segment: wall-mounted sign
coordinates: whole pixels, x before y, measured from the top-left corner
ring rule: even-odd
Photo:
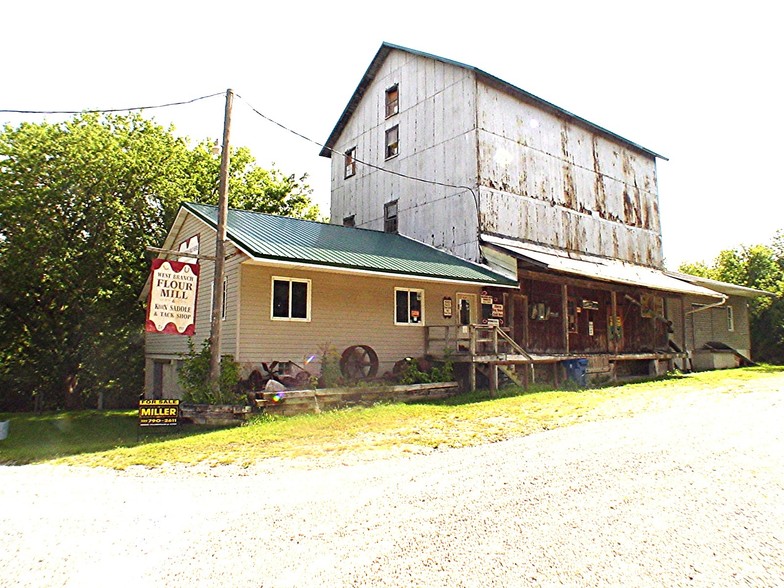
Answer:
[[[481,304],[486,305],[491,305],[495,302],[494,301],[493,297],[485,294],[481,294],[480,300]]]
[[[200,265],[160,259],[154,259],[152,264],[146,323],[145,328],[147,332],[186,335],[191,336],[195,334],[195,317]]]
[[[504,305],[502,304],[492,304],[491,315],[494,318],[503,318],[504,314]]]
[[[139,427],[156,426],[175,426],[178,424],[179,412],[179,405],[180,401],[177,399],[143,399],[139,401]]]
[[[453,314],[453,302],[451,297],[444,297],[442,303],[443,318],[452,318]]]
[[[581,305],[583,309],[590,310],[598,310],[599,306],[599,305],[598,301],[594,301],[585,299],[583,299]]]

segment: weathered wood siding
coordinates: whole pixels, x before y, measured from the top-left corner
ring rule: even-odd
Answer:
[[[237,340],[238,320],[237,309],[239,305],[239,265],[246,256],[229,243],[226,250],[225,274],[228,278],[226,308],[226,317],[222,326],[222,354],[237,355]],[[211,321],[212,285],[214,273],[214,261],[200,260],[201,267],[197,297],[196,332],[192,339],[195,347],[199,349],[204,341],[209,338]],[[147,357],[167,358],[178,357],[187,352],[188,337],[176,335],[145,333],[145,352]],[[175,245],[195,235],[199,235],[199,252],[203,255],[215,255],[215,231],[190,214],[174,238]]]
[[[242,265],[241,296],[243,301],[241,310],[238,360],[245,365],[247,370],[261,362],[292,361],[301,365],[312,364],[312,373],[319,373],[318,356],[325,345],[333,346],[339,354],[348,346],[360,344],[371,346],[379,356],[380,374],[391,369],[395,362],[407,356],[422,356],[425,351],[425,325],[457,324],[457,311],[451,319],[443,319],[442,308],[443,297],[448,296],[455,302],[457,292],[480,293],[479,287],[427,283],[421,281],[265,266],[248,263]],[[311,320],[307,322],[270,320],[272,276],[311,279]],[[425,289],[424,322],[417,325],[395,325],[395,287]]]
[[[481,231],[560,248],[616,258],[643,265],[661,268],[663,264],[655,158],[598,132],[496,88],[480,82],[477,91],[479,177],[481,186]]]
[[[394,172],[456,186],[476,186],[477,171],[475,121],[476,103],[474,74],[468,70],[404,52],[391,51],[335,145],[336,153],[332,157],[331,200],[331,221],[340,225],[345,217],[355,215],[356,227],[384,230],[384,203],[397,199],[399,233],[452,252],[461,257],[475,261],[479,258],[477,235],[477,207],[471,192],[463,189],[438,186],[400,177],[357,163],[355,176],[344,178],[344,151],[356,146],[356,159]],[[385,160],[385,131],[396,125],[399,130],[399,155]],[[399,92],[399,113],[385,119],[385,91],[397,83]]]

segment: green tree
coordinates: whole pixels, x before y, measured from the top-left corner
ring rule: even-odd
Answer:
[[[780,230],[776,235],[771,246],[757,245],[721,251],[711,266],[701,262],[682,264],[678,271],[690,274],[767,291],[775,294],[776,298],[763,296],[754,299],[750,305],[750,329],[753,357],[760,361],[775,363],[784,363],[784,286],[784,234]]]
[[[101,394],[133,400],[142,389],[143,305],[137,300],[150,266],[144,247],[160,244],[182,201],[213,202],[217,196],[219,158],[212,154],[209,140],[191,148],[187,140],[137,114],[102,116],[82,113],[63,123],[24,123],[16,127],[5,126],[0,134],[0,408],[52,408],[81,405],[89,395]],[[259,168],[247,148],[234,149],[230,174],[233,206],[314,218],[319,212],[310,202],[310,188],[300,179]]]

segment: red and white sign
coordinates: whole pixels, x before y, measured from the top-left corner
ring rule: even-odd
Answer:
[[[154,259],[152,265],[146,324],[145,328],[147,332],[186,335],[191,336],[195,334],[196,303],[198,287],[199,265],[195,264],[159,259]]]

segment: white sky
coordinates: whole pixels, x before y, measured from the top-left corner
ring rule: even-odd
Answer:
[[[673,270],[683,261],[712,260],[721,249],[769,242],[777,228],[784,228],[781,174],[784,37],[774,3],[751,0],[743,3],[670,1],[526,1],[470,3],[414,1],[330,3],[325,2],[157,1],[6,1],[1,11],[0,109],[74,110],[160,104],[232,89],[261,112],[319,142],[325,141],[382,40],[478,67],[669,158],[658,163],[662,228],[667,266]],[[262,167],[275,162],[285,173],[309,174],[316,201],[327,214],[329,197],[329,165],[317,146],[289,134],[255,115],[242,100],[235,100],[231,144],[249,146]],[[217,97],[197,104],[145,113],[195,139],[222,135],[224,98]],[[0,113],[0,123],[44,118]]]

